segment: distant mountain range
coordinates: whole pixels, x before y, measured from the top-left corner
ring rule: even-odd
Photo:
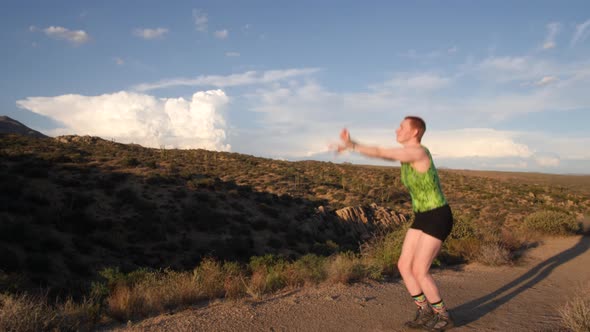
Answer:
[[[34,130],[19,122],[7,116],[0,116],[0,134],[17,134],[34,137],[41,138],[48,137],[40,132]]]

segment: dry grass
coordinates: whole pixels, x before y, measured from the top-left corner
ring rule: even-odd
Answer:
[[[86,331],[90,330],[97,320],[99,316],[99,308],[97,304],[90,300],[83,300],[80,304],[69,299],[63,303],[52,306],[48,304],[46,297],[42,296],[0,294],[0,331],[11,331],[15,332],[26,331]]]
[[[575,332],[586,332],[590,331],[590,284],[588,284],[586,288],[581,288],[578,294],[568,302],[566,304],[559,312],[564,326],[569,329]]]
[[[485,265],[494,266],[506,265],[511,263],[511,255],[509,250],[501,243],[492,242],[490,243],[486,243],[480,246],[478,253],[475,260]]]
[[[120,283],[113,289],[106,300],[108,315],[119,320],[126,320],[137,317],[143,317],[164,312],[172,308],[177,308],[196,303],[206,298],[205,292],[200,288],[189,273],[176,272],[167,270],[163,272],[156,272],[147,274],[145,278],[132,285]]]
[[[329,261],[327,268],[327,280],[334,283],[342,283],[346,284],[362,280],[369,276],[369,271],[358,255],[348,252],[350,253],[342,253],[335,256]]]

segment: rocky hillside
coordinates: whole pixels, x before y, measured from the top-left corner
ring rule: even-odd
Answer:
[[[337,251],[358,250],[360,244],[377,233],[389,231],[411,219],[410,198],[399,180],[399,168],[346,165],[312,161],[290,162],[259,158],[242,154],[199,150],[176,150],[150,149],[131,144],[121,144],[94,137],[65,136],[54,138],[33,138],[23,135],[0,135],[0,276],[0,288],[7,289],[48,287],[56,292],[83,292],[104,267],[118,267],[125,272],[144,267],[155,268],[191,269],[205,256],[228,260],[246,261],[253,255],[274,254],[293,258],[309,253],[328,255]],[[521,221],[527,214],[540,210],[555,210],[579,216],[590,210],[590,202],[586,193],[563,185],[499,179],[443,169],[440,173],[445,193],[457,217],[479,220],[494,233]],[[590,183],[590,177],[578,177],[575,183]]]
[[[41,138],[47,136],[39,132],[29,128],[23,124],[7,116],[0,116],[0,134],[16,134],[34,137]]]

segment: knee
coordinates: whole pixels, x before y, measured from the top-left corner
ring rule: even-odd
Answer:
[[[424,268],[420,266],[412,266],[411,271],[412,275],[417,279],[422,279],[428,276],[428,268]]]
[[[402,275],[408,274],[412,273],[412,264],[410,260],[408,260],[400,259],[399,261],[398,259],[397,265],[398,269]]]

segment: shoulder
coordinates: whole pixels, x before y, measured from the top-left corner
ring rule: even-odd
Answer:
[[[412,149],[413,153],[416,157],[417,161],[418,160],[430,159],[430,153],[428,149],[424,146],[420,145],[421,146],[412,147],[407,149]]]

